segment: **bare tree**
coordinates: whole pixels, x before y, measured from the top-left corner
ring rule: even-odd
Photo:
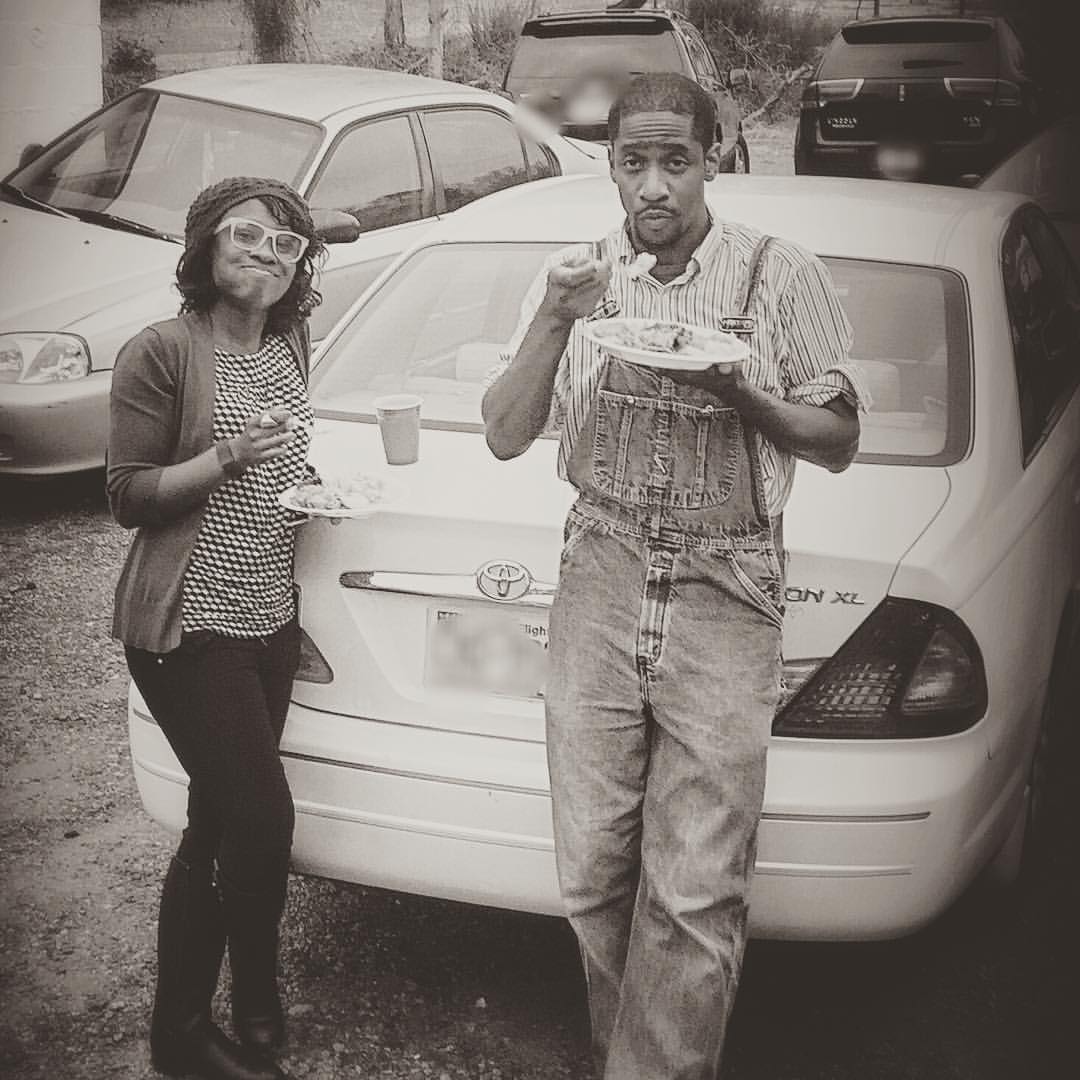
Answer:
[[[252,26],[256,55],[260,62],[285,62],[305,59],[305,53],[310,52],[312,41],[308,20],[310,10],[319,5],[320,0],[243,0],[243,7]]]
[[[405,44],[405,32],[403,8],[403,0],[385,0],[383,27],[385,45],[391,49],[402,48]]]
[[[429,42],[429,56],[428,73],[431,78],[443,78],[444,38],[443,21],[446,14],[446,0],[429,0],[429,23],[430,27]]]

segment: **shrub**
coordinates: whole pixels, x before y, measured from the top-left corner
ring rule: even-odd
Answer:
[[[153,51],[135,39],[122,36],[116,39],[110,51],[108,62],[103,72],[103,95],[106,102],[110,101],[135,88],[157,77],[158,71]]]
[[[795,9],[774,0],[682,0],[681,8],[701,30],[721,69],[746,68],[782,72],[813,60],[821,49],[835,34],[837,27],[835,20],[824,17],[815,9]]]
[[[513,0],[468,0],[466,10],[467,29],[462,32],[445,34],[443,46],[443,77],[450,81],[491,89],[500,87],[522,24],[528,14],[529,6]],[[357,66],[403,71],[416,74],[428,74],[428,48],[407,44],[397,48],[386,47],[380,37],[349,51],[341,60]]]

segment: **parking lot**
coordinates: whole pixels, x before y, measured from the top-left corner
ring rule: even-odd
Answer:
[[[153,932],[158,884],[170,853],[169,839],[144,816],[131,776],[126,747],[123,656],[108,634],[112,589],[126,540],[104,507],[100,473],[42,483],[0,482],[0,692],[5,718],[0,733],[0,887],[3,891],[0,1068],[9,1077],[138,1080],[152,1077],[145,1040],[153,967]],[[728,1055],[731,1080],[1034,1080],[1066,1075],[1080,940],[1076,927],[1078,860],[1074,823],[1060,823],[1058,850],[1026,888],[1007,901],[974,891],[932,928],[904,941],[859,946],[755,942],[750,948]],[[291,884],[284,951],[284,989],[292,1036],[285,1063],[298,1077],[435,1077],[540,1080],[585,1076],[587,1023],[575,946],[562,922],[294,877]]]
[[[109,636],[113,587],[128,539],[107,514],[100,472],[33,483],[0,479],[0,945],[0,1073],[23,1080],[154,1077],[145,1041],[152,986],[157,893],[172,843],[141,808],[130,769],[125,726],[126,673],[120,648]],[[728,1050],[728,1080],[1055,1080],[1069,1073],[1079,951],[1080,850],[1074,822],[1059,821],[1055,848],[1018,891],[1005,897],[977,887],[931,928],[902,941],[855,945],[754,942],[749,951]],[[321,1080],[356,1077],[552,1080],[587,1076],[587,1017],[576,946],[562,921],[293,877],[285,926],[283,982],[291,1036],[284,1063],[293,1075]],[[792,120],[748,135],[755,172],[791,173]],[[218,997],[218,1019],[227,1017],[228,980]]]

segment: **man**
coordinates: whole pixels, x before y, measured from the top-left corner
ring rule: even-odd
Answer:
[[[609,118],[610,168],[626,213],[625,224],[604,238],[602,259],[579,248],[552,258],[526,298],[510,361],[489,387],[482,404],[489,447],[502,460],[522,453],[549,424],[560,429],[559,470],[580,492],[567,521],[558,592],[551,612],[547,731],[559,884],[584,957],[595,1054],[604,1080],[694,1080],[717,1077],[726,1025],[740,972],[765,772],[765,749],[779,690],[782,586],[779,521],[797,456],[840,472],[858,448],[859,375],[847,360],[850,331],[822,262],[790,242],[764,240],[751,228],[712,220],[703,195],[718,166],[713,104],[695,82],[667,74],[639,76],[613,105]],[[662,371],[607,357],[585,337],[586,319],[617,310],[624,317],[650,317],[720,328],[728,315],[752,320],[749,358],[729,374]],[[640,253],[656,256],[650,273],[638,273]]]

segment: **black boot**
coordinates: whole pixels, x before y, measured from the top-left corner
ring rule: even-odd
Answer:
[[[153,1068],[170,1076],[193,1076],[205,1080],[284,1080],[285,1074],[271,1063],[232,1043],[210,1020],[210,1008],[224,950],[224,926],[220,902],[211,879],[209,867],[193,867],[176,857],[172,858],[163,888],[158,927],[158,976],[150,1039]]]
[[[278,888],[267,892],[251,893],[239,890],[222,876],[220,882],[226,924],[232,983],[232,1016],[235,1033],[242,1044],[263,1054],[271,1054],[283,1047],[285,1040],[284,1016],[277,981],[279,925],[285,902],[285,882]]]

